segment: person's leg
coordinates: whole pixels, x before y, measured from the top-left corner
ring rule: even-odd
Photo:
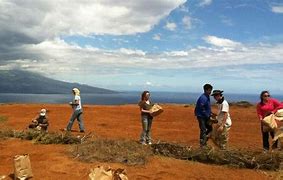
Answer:
[[[154,119],[152,117],[148,117],[148,122],[146,132],[146,141],[149,145],[150,144],[152,143],[151,132],[152,120]]]
[[[68,130],[66,131],[71,131],[71,129],[75,119],[76,119],[77,115],[74,111],[70,119],[66,129]]]
[[[200,145],[201,147],[206,146],[207,139],[206,134],[207,129],[206,128],[206,123],[205,119],[201,117],[197,117],[199,123],[200,135]]]
[[[261,126],[262,138],[263,146],[264,150],[269,150],[269,132],[264,132],[263,129],[263,125],[261,122]]]
[[[222,132],[220,134],[220,142],[219,140],[220,149],[225,150],[227,147],[227,145],[229,137],[229,132],[230,128],[224,127]]]
[[[146,142],[146,133],[148,125],[148,121],[147,116],[143,115],[141,116],[142,130],[140,137],[140,142],[143,144],[147,143]]]
[[[206,135],[209,135],[212,131],[212,126],[213,125],[209,124],[209,118],[206,118],[205,121],[206,121],[205,126],[206,124]]]
[[[83,117],[83,113],[80,111],[79,110],[77,118],[79,125],[80,132],[84,132],[85,131]]]
[[[278,146],[278,138],[274,143],[273,141],[272,148],[272,149],[276,149]],[[271,134],[270,135],[272,138],[273,139],[275,135],[273,131],[269,133]]]

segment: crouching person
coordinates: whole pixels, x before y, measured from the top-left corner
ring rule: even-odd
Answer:
[[[41,110],[38,116],[34,119],[33,119],[31,123],[28,127],[31,129],[33,129],[43,131],[47,131],[48,129],[49,124],[48,121],[46,114],[46,109],[41,109]]]
[[[227,145],[229,137],[229,131],[232,124],[232,123],[229,112],[229,106],[228,102],[224,99],[223,92],[224,91],[218,90],[214,90],[212,94],[212,95],[217,102],[218,107],[217,118],[217,124],[214,125],[213,130],[214,141],[216,145],[220,147],[220,149],[225,150],[227,147]]]

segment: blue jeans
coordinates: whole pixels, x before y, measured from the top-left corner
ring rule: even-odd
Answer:
[[[82,110],[75,110],[72,115],[67,126],[67,130],[70,131],[71,131],[71,129],[75,119],[77,119],[77,120],[79,124],[80,131],[84,131],[84,125],[82,113]]]
[[[152,138],[151,140],[151,129],[153,117],[149,115],[142,115],[141,117],[142,127],[142,131],[140,137],[140,142],[143,143],[147,143],[151,142]]]
[[[206,146],[207,140],[208,140],[207,136],[212,130],[212,126],[208,124],[209,118],[204,117],[200,117],[198,116],[197,118],[199,123],[200,133],[200,146]]]

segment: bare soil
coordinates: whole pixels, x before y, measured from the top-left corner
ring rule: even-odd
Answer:
[[[253,170],[247,169],[241,169],[181,160],[159,156],[152,156],[145,165],[141,165],[129,166],[124,164],[100,162],[92,163],[84,163],[79,161],[70,154],[71,145],[47,145],[35,144],[31,141],[15,139],[9,139],[5,140],[0,140],[0,177],[4,175],[8,179],[12,179],[13,175],[13,156],[20,154],[30,154],[32,168],[34,175],[34,179],[87,179],[90,169],[99,165],[110,166],[113,168],[125,168],[130,179],[226,179],[275,179],[279,177],[280,172]],[[86,133],[93,132],[97,136],[112,139],[125,139],[138,140],[141,130],[141,126],[139,109],[137,105],[104,106],[100,105],[84,105],[84,120],[86,129]],[[163,141],[172,142],[195,147],[199,147],[199,130],[197,121],[193,113],[194,107],[181,105],[168,104],[162,105],[164,112],[153,120],[152,134],[154,142]],[[7,120],[0,122],[0,129],[8,128],[18,130],[24,130],[31,121],[39,112],[41,108],[47,108],[50,125],[49,131],[54,132],[58,132],[65,128],[71,115],[72,111],[69,105],[47,104],[2,104],[0,107],[0,116],[7,117]],[[261,151],[262,147],[260,127],[260,123],[257,119],[255,106],[245,107],[231,106],[230,111],[233,123],[230,133],[229,148],[237,148]],[[77,122],[75,122],[72,133],[76,135],[83,135],[79,131]]]

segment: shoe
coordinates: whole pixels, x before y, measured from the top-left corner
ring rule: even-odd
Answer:
[[[267,149],[263,149],[263,153],[265,154],[269,152],[269,150]]]
[[[81,134],[82,133],[86,132],[84,130],[80,130]]]
[[[147,145],[147,143],[145,142],[139,142],[143,145]]]
[[[152,145],[152,142],[148,142],[148,145]]]

